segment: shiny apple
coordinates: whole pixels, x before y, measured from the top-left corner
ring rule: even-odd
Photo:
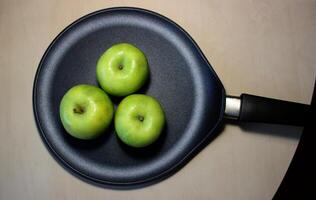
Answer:
[[[114,45],[108,49],[102,54],[97,63],[96,71],[97,79],[101,87],[109,94],[116,96],[125,96],[133,93],[140,89],[144,84],[148,78],[149,74],[149,70],[147,60],[143,52],[132,44],[124,43],[120,43],[115,45]]]
[[[109,126],[112,120],[114,110],[113,105],[110,99],[106,93],[101,89],[97,87],[90,85],[77,85],[68,90],[61,100],[60,107],[60,118],[64,128],[70,135],[76,138],[86,140],[95,138],[99,136],[104,133]]]
[[[120,103],[116,111],[114,120],[116,133],[123,143],[133,147],[144,147],[149,145],[153,143],[158,138],[162,131],[165,123],[165,117],[164,112],[159,102],[153,97],[141,94],[134,94],[124,98]]]

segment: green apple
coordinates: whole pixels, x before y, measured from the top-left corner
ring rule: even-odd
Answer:
[[[162,130],[165,123],[165,116],[162,108],[158,101],[154,98],[150,96],[139,94],[134,94],[124,98],[118,106],[117,110],[115,114],[115,129],[118,136],[124,143],[130,146],[135,147],[144,147],[149,145],[155,141],[159,136]]]
[[[112,121],[114,109],[111,101],[107,94],[101,89],[97,87],[90,85],[86,85],[78,85],[73,87],[69,90],[66,93],[63,97],[60,104],[60,115],[61,121],[66,131],[75,138],[82,139],[86,140],[95,138],[102,134],[108,127]]]
[[[148,78],[149,74],[149,70],[146,57],[143,52],[136,47],[130,44],[126,43],[121,43],[112,46],[103,53],[99,59],[97,63],[96,71],[97,79],[101,87],[108,93],[114,96],[125,96],[133,93],[142,87],[145,82]]]

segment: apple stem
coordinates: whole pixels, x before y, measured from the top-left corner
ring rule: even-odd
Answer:
[[[77,107],[73,109],[74,113],[81,114],[85,112],[84,108],[80,106]]]
[[[144,119],[144,117],[139,115],[137,118],[138,118],[138,120],[142,122]]]
[[[118,67],[120,71],[121,70],[123,69],[123,65],[120,64]]]

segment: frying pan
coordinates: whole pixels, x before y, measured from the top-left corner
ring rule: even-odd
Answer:
[[[64,168],[81,179],[97,185],[116,188],[126,188],[144,186],[158,181],[171,175],[179,169],[195,155],[219,133],[225,117],[241,121],[275,123],[302,126],[309,111],[308,105],[243,94],[239,97],[231,97],[226,95],[224,87],[209,63],[193,39],[178,25],[169,19],[156,13],[144,9],[120,7],[101,10],[80,18],[62,31],[52,42],[41,59],[34,81],[33,96],[33,109],[36,122],[41,138],[51,154]],[[62,97],[68,89],[77,84],[88,84],[97,85],[95,73],[96,62],[101,54],[112,45],[120,42],[127,42],[133,44],[139,48],[146,54],[150,68],[150,79],[138,93],[143,93],[156,97],[161,103],[166,115],[166,125],[158,141],[146,148],[135,149],[122,144],[116,136],[113,126],[100,138],[90,141],[80,141],[68,135],[63,128],[59,118],[59,105]],[[112,97],[115,105],[119,103],[121,99]]]

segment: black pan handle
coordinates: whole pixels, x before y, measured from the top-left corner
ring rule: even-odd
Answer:
[[[269,123],[290,125],[299,126],[304,126],[310,116],[310,105],[269,98],[247,94],[243,94],[239,97],[234,97],[228,96],[226,99],[225,117],[236,119],[242,122],[252,122]]]

